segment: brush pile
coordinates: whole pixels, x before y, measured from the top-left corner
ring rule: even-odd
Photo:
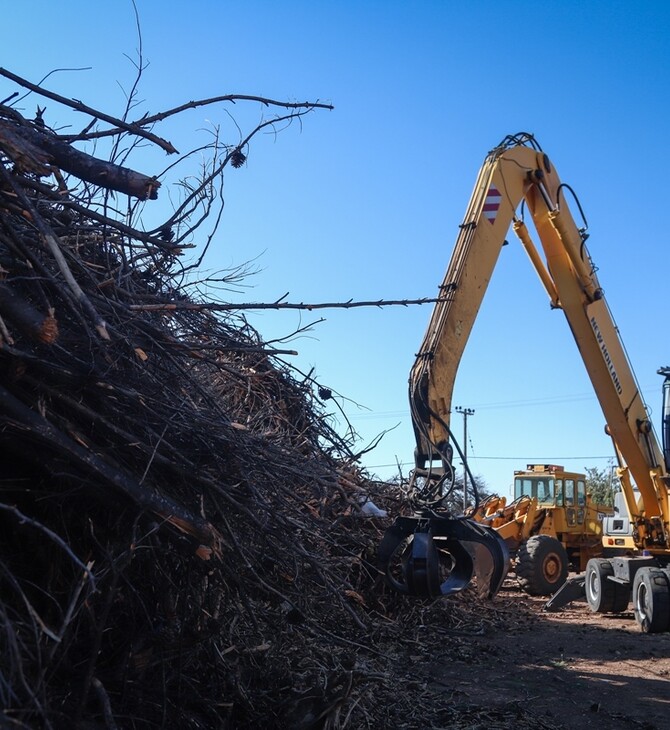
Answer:
[[[19,84],[89,116],[81,133],[67,136],[51,132],[41,110],[29,121],[12,106],[0,105],[0,703],[3,728],[225,728],[420,727],[446,713],[433,701],[418,707],[411,692],[398,696],[396,683],[406,667],[398,657],[417,649],[429,607],[388,595],[374,565],[374,553],[386,521],[362,514],[361,503],[366,496],[393,514],[404,508],[402,490],[373,481],[356,467],[349,440],[337,435],[321,400],[330,393],[286,366],[237,310],[214,311],[187,286],[182,254],[219,198],[223,170],[243,164],[250,139],[264,126],[297,118],[320,105],[286,105],[286,113],[258,125],[241,144],[230,147],[217,140],[201,186],[191,187],[170,219],[148,231],[139,224],[142,205],[158,196],[161,179],[88,154],[86,145],[104,138],[115,140],[117,150],[146,140],[174,153],[172,145],[149,131],[160,115],[130,123],[45,91],[2,71]],[[463,625],[472,608],[453,601],[429,608],[442,629]],[[498,620],[482,611],[479,625]]]

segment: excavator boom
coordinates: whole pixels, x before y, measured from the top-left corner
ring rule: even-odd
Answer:
[[[441,300],[434,307],[430,321],[410,375],[409,384],[410,408],[417,446],[415,456],[417,467],[430,469],[434,462],[442,462],[442,468],[449,468],[451,457],[448,447],[452,439],[449,425],[453,387],[461,358],[517,207],[533,186],[532,176],[544,166],[543,154],[533,147],[506,141],[488,154],[479,174],[450,261],[440,288]]]

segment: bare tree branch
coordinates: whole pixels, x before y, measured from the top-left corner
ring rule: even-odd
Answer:
[[[79,100],[69,99],[36,85],[17,75],[10,72],[4,68],[0,68],[0,75],[40,95],[58,102],[73,109],[114,125],[118,129],[123,130],[144,138],[153,142],[170,154],[177,153],[177,149],[169,142],[147,131],[140,125],[128,123],[88,106]]]
[[[447,299],[441,297],[437,298],[404,299],[394,300],[355,301],[351,300],[343,302],[307,303],[273,302],[269,303],[232,303],[198,302],[185,301],[155,304],[134,304],[129,306],[130,311],[151,311],[155,312],[186,311],[223,311],[246,310],[279,310],[288,309],[295,310],[346,309],[368,307],[404,306],[430,304],[447,301]]]

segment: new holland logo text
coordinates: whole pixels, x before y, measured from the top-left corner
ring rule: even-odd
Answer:
[[[590,321],[598,343],[615,387],[618,394],[622,395],[622,387],[603,338],[602,334],[595,318],[596,317],[591,317]]]

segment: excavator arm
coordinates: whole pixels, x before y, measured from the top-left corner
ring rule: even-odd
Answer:
[[[479,173],[450,261],[440,288],[440,301],[436,304],[409,378],[409,395],[411,415],[416,441],[415,461],[418,469],[426,470],[428,479],[451,467],[451,434],[449,426],[453,388],[462,355],[511,224],[516,218],[516,209],[527,196],[532,197],[538,177],[545,178],[551,169],[547,159],[527,134],[507,139],[489,153]]]
[[[551,306],[564,312],[600,404],[619,459],[619,471],[640,547],[670,552],[667,467],[606,301],[586,246],[587,230],[576,225],[565,198],[571,189],[560,181],[555,167],[530,134],[509,136],[488,154],[478,176],[432,315],[409,378],[409,401],[416,442],[414,479],[424,479],[424,493],[433,497],[428,510],[425,504],[413,518],[403,517],[394,537],[385,538],[382,564],[389,575],[390,557],[400,552],[404,581],[395,577],[391,583],[404,592],[435,595],[434,586],[443,585],[442,594],[449,594],[449,581],[440,581],[435,574],[438,569],[437,553],[443,552],[459,579],[452,582],[464,588],[471,567],[459,571],[459,564],[468,562],[454,546],[465,539],[468,528],[477,531],[467,518],[441,514],[439,495],[446,479],[453,475],[450,416],[453,388],[460,360],[510,227],[521,241],[549,297]],[[488,534],[476,544],[493,565],[499,565],[504,557]],[[541,243],[542,255],[533,242],[520,210],[528,212]],[[499,569],[492,571],[488,594],[494,594],[502,580]],[[432,535],[441,535],[445,544],[435,552]],[[632,481],[639,489],[641,509],[634,498]]]

